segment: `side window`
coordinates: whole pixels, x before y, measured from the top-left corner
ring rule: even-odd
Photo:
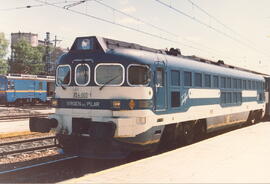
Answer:
[[[225,104],[226,102],[226,92],[221,92],[221,104]]]
[[[256,89],[259,90],[260,89],[258,80],[256,83]]]
[[[143,65],[130,65],[128,68],[128,83],[131,85],[148,85],[150,81],[151,77],[149,68],[147,66]]]
[[[195,86],[198,87],[202,87],[202,74],[200,73],[195,73]]]
[[[226,103],[232,103],[232,94],[231,96],[232,93],[231,92],[227,92],[226,99]]]
[[[255,81],[252,81],[252,89],[255,90]]]
[[[247,89],[247,85],[246,80],[243,80],[243,89]]]
[[[171,84],[174,86],[180,86],[180,72],[175,70],[172,70],[171,73]]]
[[[219,88],[219,77],[217,76],[213,76],[213,87],[215,88]]]
[[[231,88],[231,78],[227,78],[227,88]]]
[[[226,78],[225,77],[221,77],[221,88],[226,88]]]
[[[249,79],[248,84],[248,89],[251,90],[251,81]]]
[[[162,68],[157,68],[156,73],[156,85],[161,87],[164,86],[164,72]]]
[[[43,90],[43,86],[42,82],[39,82],[39,86],[38,90]]]
[[[238,89],[242,89],[242,81],[243,80],[239,79],[237,81],[237,87]]]
[[[237,103],[242,103],[242,93],[241,92],[237,92]]]
[[[180,92],[174,92],[176,91],[172,92],[171,93],[171,106],[174,107],[179,107],[180,105]]]
[[[192,86],[192,73],[190,72],[186,72],[185,70],[184,75],[184,86]]]
[[[209,87],[210,89],[211,85],[211,75],[207,74],[205,74],[204,77],[204,85],[205,87]]]
[[[232,101],[233,103],[237,103],[237,92],[233,92],[233,96]]]
[[[233,79],[233,88],[235,88],[236,90],[237,86],[237,79]]]

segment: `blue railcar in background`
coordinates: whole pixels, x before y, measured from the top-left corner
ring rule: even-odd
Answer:
[[[54,81],[55,81],[54,77],[50,76],[25,75],[21,74],[9,74],[7,75],[0,75],[0,104],[3,105],[20,105],[28,103],[34,104],[39,103],[44,103],[49,102],[54,93]]]

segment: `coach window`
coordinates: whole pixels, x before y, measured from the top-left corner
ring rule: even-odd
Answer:
[[[43,90],[43,86],[42,82],[39,82],[39,86],[38,90]]]
[[[237,87],[238,89],[242,89],[242,81],[243,80],[239,79],[237,81]]]
[[[248,89],[251,90],[251,81],[249,79],[248,84]]]
[[[217,76],[213,76],[213,87],[215,88],[219,88],[219,77]]]
[[[202,87],[202,74],[200,73],[195,73],[195,86],[198,87]]]
[[[237,92],[233,92],[232,95],[233,93],[232,100],[233,103],[237,103]]]
[[[221,88],[226,88],[226,78],[225,77],[221,77]]]
[[[230,78],[225,79],[227,80],[227,88],[231,88],[231,78]]]
[[[232,103],[232,93],[231,92],[227,92],[226,95],[226,103]]]
[[[233,88],[235,88],[236,90],[237,86],[237,79],[233,79]]]
[[[221,98],[220,96],[221,100],[221,104],[225,104],[226,102],[226,92],[221,92]]]
[[[252,89],[255,90],[255,81],[252,81]]]
[[[185,71],[184,74],[184,86],[192,86],[192,73],[190,72]]]
[[[56,84],[59,85],[69,85],[71,81],[70,78],[71,80],[71,67],[68,65],[59,65],[56,72]]]
[[[204,77],[204,86],[207,87],[211,88],[211,75],[207,74],[205,74]]]
[[[256,83],[256,89],[259,90],[260,89],[259,85],[259,82],[257,80]]]
[[[119,86],[123,84],[124,82],[124,67],[120,64],[107,63],[105,64],[98,64],[95,69],[95,83],[100,86],[108,85],[109,86]]]
[[[246,80],[243,80],[243,89],[247,89],[247,84]]]
[[[242,93],[241,92],[237,92],[237,103],[242,103]]]
[[[150,73],[149,67],[144,65],[138,65],[132,64],[134,65],[129,65],[128,68],[127,72],[128,78],[128,84],[131,85],[142,85],[144,86],[149,84],[151,74]]]
[[[75,83],[79,86],[86,86],[90,81],[90,69],[89,65],[85,64],[78,64],[75,68]]]
[[[180,72],[175,70],[172,70],[171,73],[171,82],[172,86],[180,86]]]

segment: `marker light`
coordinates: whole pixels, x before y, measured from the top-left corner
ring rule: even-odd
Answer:
[[[134,100],[130,100],[129,105],[129,107],[132,111],[135,107],[135,103]]]
[[[112,105],[113,103],[113,108],[120,108],[121,106],[121,102],[119,101],[113,101]]]
[[[55,107],[59,104],[58,103],[57,99],[52,99],[51,101],[51,105],[54,107]]]

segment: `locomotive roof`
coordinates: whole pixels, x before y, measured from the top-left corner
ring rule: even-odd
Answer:
[[[213,73],[221,74],[227,75],[229,71],[229,74],[236,77],[253,78],[262,79],[262,76],[269,76],[269,75],[254,71],[226,64],[222,61],[219,60],[218,62],[213,61],[195,56],[183,56],[178,49],[162,50],[143,46],[138,44],[125,42],[111,39],[93,36],[87,37],[78,37],[74,42],[71,48],[71,52],[75,50],[86,50],[82,48],[84,45],[90,47],[87,49],[101,50],[106,53],[115,53],[132,56],[138,58],[140,55],[140,61],[145,62],[150,64],[152,60],[157,61],[156,59],[161,55],[165,56],[168,62],[168,66],[172,67],[180,65],[188,69],[188,68],[204,72],[209,70]],[[84,43],[85,40],[89,40],[88,42]],[[257,76],[260,75],[261,77]]]

